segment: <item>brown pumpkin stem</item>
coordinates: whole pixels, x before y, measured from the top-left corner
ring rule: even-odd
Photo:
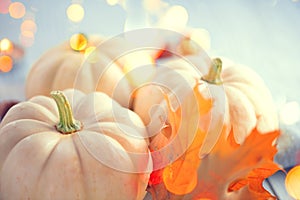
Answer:
[[[78,131],[82,129],[82,125],[80,121],[74,119],[70,104],[69,103],[65,95],[60,91],[53,91],[52,90],[51,95],[55,101],[58,108],[60,121],[59,122],[56,126],[56,129],[62,133],[65,134],[70,134],[74,132]]]
[[[202,81],[203,80],[209,83],[218,85],[222,84],[221,76],[222,68],[222,62],[220,58],[216,58],[212,60],[212,63],[210,67],[209,72],[208,74],[202,77]]]

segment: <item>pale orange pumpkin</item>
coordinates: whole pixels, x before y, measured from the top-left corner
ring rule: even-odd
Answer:
[[[122,106],[129,107],[131,93],[137,81],[141,81],[141,77],[136,78],[140,80],[135,80],[129,75],[125,75],[134,68],[153,63],[151,56],[144,52],[133,52],[134,47],[129,42],[122,38],[115,37],[110,39],[102,36],[89,36],[88,38],[81,34],[79,34],[67,41],[45,52],[33,65],[28,74],[26,82],[26,97],[30,98],[36,95],[44,95],[48,96],[52,90],[62,90],[70,88],[75,88],[86,93],[97,91],[103,92],[119,102]]]
[[[222,62],[219,58],[212,61],[208,59],[203,60],[203,54],[188,55],[183,58],[172,58],[167,62],[164,63],[171,71],[172,69],[187,80],[186,82],[190,82],[190,88],[194,88],[195,84],[199,84],[199,91],[209,99],[211,98],[214,103],[211,113],[212,120],[210,122],[217,120],[218,123],[223,121],[228,128],[233,130],[235,142],[241,144],[253,129],[257,127],[258,131],[262,133],[270,132],[278,129],[278,123],[276,111],[271,94],[261,77],[248,67],[237,64],[233,64],[227,60],[224,65],[222,71]],[[145,97],[145,93],[159,93],[159,87],[154,83],[155,87],[149,86],[139,89],[137,92],[134,104],[134,111],[138,113],[144,121],[146,125],[150,123],[150,118],[155,115],[149,115],[149,108],[163,100],[163,94],[155,94]],[[162,73],[157,73],[156,79],[165,79],[166,85],[171,85],[171,91],[178,90],[176,87],[181,87],[177,77]],[[211,144],[206,147],[205,152],[209,151]],[[182,95],[183,93],[177,92],[177,95]],[[216,129],[221,131],[222,127]],[[162,71],[158,67],[157,71]],[[223,126],[224,124],[219,125]]]
[[[201,54],[187,56],[182,59],[171,58],[165,65],[185,78],[187,87],[183,87],[179,77],[164,73],[158,73],[155,80],[165,78],[165,86],[172,86],[170,91],[164,90],[162,86],[155,84],[140,88],[136,93],[134,107],[135,111],[147,122],[151,138],[150,147],[152,151],[154,166],[157,171],[153,175],[150,181],[152,187],[157,189],[151,193],[161,193],[154,199],[192,199],[197,197],[215,199],[233,199],[235,195],[244,198],[251,194],[254,199],[257,191],[262,192],[257,195],[262,198],[271,196],[262,188],[262,180],[275,172],[280,168],[272,161],[277,149],[273,145],[279,134],[277,115],[270,92],[260,77],[254,71],[247,67],[235,64],[226,60],[224,69],[222,71],[222,61],[218,58],[203,64]],[[234,172],[242,176],[235,180],[236,176],[221,172],[233,169],[233,163],[238,161],[242,163],[247,163],[243,166],[236,165]],[[254,151],[250,153],[250,149],[265,142],[269,145],[261,145],[260,149],[267,148],[264,155]],[[180,91],[174,93],[182,99],[180,106],[176,100],[173,108],[173,91]],[[220,169],[214,169],[211,165],[211,158],[218,156],[213,166]],[[171,195],[184,195],[193,191],[194,194],[175,198]],[[153,124],[158,119],[163,119],[161,124]],[[249,183],[249,189],[240,189]],[[151,93],[147,98],[143,98],[147,93]],[[190,88],[194,86],[193,96]],[[150,109],[141,108],[142,104]],[[158,184],[163,181],[163,188]],[[156,104],[161,105],[165,110],[160,108]],[[169,159],[170,164],[164,166],[161,164],[167,164]],[[152,105],[156,105],[152,111],[151,110]],[[187,148],[184,153],[182,147]],[[172,83],[178,81],[178,85]],[[257,179],[252,180],[254,175]],[[224,155],[228,157],[221,159]],[[159,167],[164,167],[160,171]],[[173,155],[177,156],[175,160]]]
[[[9,109],[16,104],[20,102],[16,100],[3,100],[5,101],[1,101],[0,104],[0,123],[1,121],[2,120]]]
[[[56,91],[51,93],[54,99],[44,96],[36,96],[11,108],[0,124],[0,199],[10,200],[21,199],[43,200],[52,199],[80,199],[84,200],[113,199],[143,199],[152,165],[148,150],[147,132],[140,118],[133,112],[123,107],[103,93],[95,92],[87,95],[77,90],[65,90],[64,92]]]

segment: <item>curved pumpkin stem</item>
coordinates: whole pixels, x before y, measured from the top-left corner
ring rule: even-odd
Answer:
[[[222,62],[220,58],[216,58],[212,60],[212,65],[210,66],[209,73],[206,75],[202,77],[202,81],[203,80],[209,83],[218,85],[222,84],[221,76],[222,68]]]
[[[71,107],[65,95],[60,91],[53,91],[50,93],[53,98],[55,101],[58,108],[60,121],[59,122],[56,126],[56,129],[62,133],[65,134],[70,134],[74,132],[78,131],[82,129],[82,125],[80,121],[74,119],[73,116],[72,112]]]

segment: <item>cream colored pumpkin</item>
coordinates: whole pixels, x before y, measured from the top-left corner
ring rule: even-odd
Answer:
[[[79,35],[74,45],[83,50],[79,51],[71,47],[72,42],[67,41],[45,52],[33,65],[28,74],[26,82],[26,97],[30,98],[36,95],[44,95],[48,96],[52,90],[62,90],[70,88],[75,88],[86,93],[97,91],[104,92],[117,101],[123,106],[130,107],[130,95],[136,83],[146,76],[133,78],[126,74],[134,68],[153,63],[152,58],[145,52],[137,51],[133,52],[134,48],[129,42],[122,38],[115,37],[110,39],[100,36],[91,36],[84,41],[83,35]],[[87,42],[86,47],[84,42]]]
[[[11,108],[0,125],[0,199],[11,200],[21,199],[42,200],[74,199],[87,200],[96,200],[143,199],[145,194],[149,176],[152,166],[151,158],[148,151],[147,133],[142,121],[135,113],[123,107],[103,93],[97,92],[87,95],[77,90],[67,90],[63,92],[66,97],[60,92],[52,92],[55,101],[51,98],[43,96],[36,96]],[[74,114],[72,118],[72,110]]]
[[[187,90],[191,90],[198,83],[198,92],[208,99],[212,99],[213,103],[213,107],[207,116],[201,116],[199,126],[201,128],[208,131],[206,138],[200,150],[200,156],[205,156],[212,150],[218,139],[223,128],[228,129],[227,133],[229,134],[229,130],[233,129],[233,138],[237,144],[242,144],[251,131],[256,127],[259,132],[263,133],[267,133],[278,129],[278,121],[275,107],[270,92],[261,77],[248,67],[236,64],[231,64],[226,60],[222,70],[222,61],[219,59],[209,60],[211,59],[203,59],[203,51],[192,55],[188,55],[182,58],[171,58],[163,64],[170,69],[172,69],[186,79],[190,83],[190,87],[184,89],[179,81],[177,85],[172,83],[179,79],[174,76],[168,76],[163,73],[157,73],[156,79],[164,79],[166,84],[172,87],[170,91],[178,91],[178,87],[183,88],[181,92],[175,94],[183,98]],[[151,136],[154,135],[160,139],[162,134],[158,131],[163,129],[162,124],[168,123],[167,117],[162,117],[161,111],[150,111],[152,106],[160,103],[164,101],[161,87],[156,84],[152,84],[141,88],[136,92],[134,104],[134,111],[139,114],[147,126]],[[166,120],[157,125],[152,123],[161,117]],[[154,143],[161,143],[161,139]],[[166,137],[163,137],[165,142],[167,141]],[[149,124],[154,126],[149,128]],[[158,66],[157,71],[161,70]],[[146,96],[147,93],[152,95]],[[154,136],[151,140],[155,140]]]

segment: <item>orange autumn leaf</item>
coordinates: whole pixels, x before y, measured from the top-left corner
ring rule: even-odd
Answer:
[[[197,150],[191,148],[179,159],[164,169],[163,175],[164,181],[164,185],[157,185],[157,188],[152,188],[152,194],[156,195],[154,199],[203,199],[207,198],[212,200],[217,199],[225,200],[238,199],[276,199],[270,193],[263,188],[262,183],[264,179],[270,176],[280,169],[278,165],[272,161],[277,151],[274,141],[278,138],[280,131],[276,131],[265,134],[259,133],[255,128],[242,145],[231,145],[232,141],[227,139],[224,132],[211,153],[203,159],[199,158]],[[198,147],[203,137],[194,140],[191,147]],[[181,182],[185,187],[183,190],[176,186]],[[194,187],[193,191],[184,193],[183,191],[191,188]],[[198,170],[191,172],[187,171],[194,169],[199,164]],[[196,177],[192,177],[192,174],[196,175]],[[196,135],[201,135],[200,133]],[[195,185],[196,178],[196,187]]]
[[[199,153],[199,149],[202,145],[204,133],[202,131],[198,130],[196,137],[185,153],[178,159],[170,165],[167,166],[163,171],[163,180],[165,185],[168,190],[180,195],[188,193],[192,191],[196,187],[197,183],[197,169],[200,164]]]
[[[252,199],[272,199],[273,197],[263,188],[262,183],[264,179],[270,176],[281,168],[272,161],[277,151],[274,141],[279,136],[280,132],[276,131],[264,134],[259,133],[255,128],[246,139],[244,143],[240,145],[232,141],[233,135],[232,131],[228,134],[228,129],[224,124],[221,133],[208,132],[206,129],[201,130],[201,126],[194,127],[196,120],[206,119],[205,115],[211,114],[212,108],[214,102],[210,99],[204,99],[197,85],[193,91],[194,98],[186,98],[184,102],[180,105],[180,110],[174,110],[171,105],[169,96],[165,98],[168,106],[168,126],[162,132],[173,132],[164,135],[173,135],[172,139],[163,141],[166,143],[160,143],[156,141],[162,149],[168,146],[169,150],[168,154],[161,154],[161,160],[166,159],[170,161],[170,157],[174,158],[179,153],[178,149],[188,147],[180,157],[164,168],[162,173],[157,173],[163,180],[163,184],[158,182],[154,185],[150,186],[149,191],[151,192],[153,199],[206,199]],[[214,144],[213,148],[207,156],[202,159],[199,156],[199,151],[207,141],[208,136],[210,145]]]
[[[193,191],[185,195],[183,199],[196,199],[205,198],[226,200],[237,199],[274,199],[270,193],[263,188],[262,183],[264,179],[270,176],[280,169],[280,167],[272,161],[277,151],[276,146],[273,145],[274,140],[279,136],[279,131],[276,131],[265,134],[260,134],[255,128],[243,144],[238,147],[230,145],[230,142],[224,137],[220,138],[217,144],[211,153],[201,161],[200,165],[197,171],[197,185]],[[174,193],[175,191],[170,191]]]
[[[198,140],[205,133],[199,133],[198,125],[201,115],[203,115],[210,111],[212,104],[211,100],[204,99],[198,90],[198,85],[194,85],[196,86],[191,90],[180,104],[178,108],[174,110],[174,97],[171,95],[164,94],[164,98],[168,112],[168,119],[164,127],[157,136],[156,135],[150,144],[155,171],[151,175],[149,184],[159,184],[162,180],[162,170],[161,168],[173,162],[182,155],[190,151],[198,150],[202,143],[202,139]],[[182,180],[177,183],[180,189],[186,191],[184,184],[185,180]],[[188,168],[192,166],[194,170],[187,170],[191,172],[196,170],[197,166],[191,165],[186,165]],[[191,162],[197,161],[193,157],[193,156],[188,159]],[[194,154],[188,153],[189,156]],[[193,138],[199,138],[196,140]],[[178,160],[176,163],[180,163]],[[187,190],[193,189],[191,188]]]

